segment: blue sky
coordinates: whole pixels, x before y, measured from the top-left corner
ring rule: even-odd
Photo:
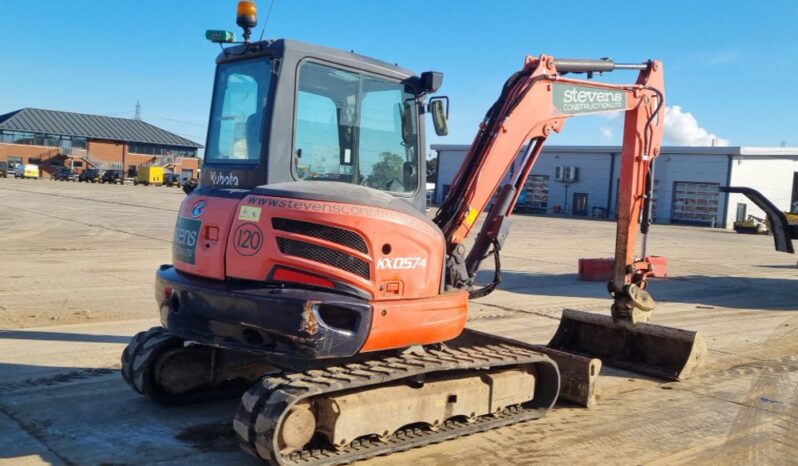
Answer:
[[[431,69],[445,72],[443,92],[452,99],[449,137],[429,137],[429,143],[470,143],[485,111],[495,99],[506,77],[521,67],[526,54],[587,58],[611,57],[617,61],[634,62],[656,57],[665,63],[668,106],[675,125],[666,143],[689,144],[714,135],[719,142],[756,146],[798,145],[798,87],[793,83],[798,75],[798,2],[784,1],[753,2],[719,1],[622,2],[450,1],[277,0],[265,37],[287,37],[355,51],[399,64],[419,72]],[[0,113],[31,107],[131,117],[137,100],[141,102],[143,120],[204,143],[215,57],[220,49],[203,38],[208,28],[235,30],[235,0],[191,0],[41,1],[5,0],[0,18],[0,38],[4,44],[0,65]],[[620,142],[620,120],[595,115],[569,121],[563,133],[549,140],[555,144],[603,144]],[[632,82],[635,75],[624,73],[606,80]],[[270,2],[259,1],[261,25]]]

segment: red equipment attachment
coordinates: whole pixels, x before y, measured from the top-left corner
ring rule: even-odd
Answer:
[[[615,260],[614,258],[581,258],[578,262],[578,279],[585,281],[609,281],[613,279]],[[646,275],[648,277],[663,278],[668,276],[668,262],[666,257],[662,256],[647,256],[643,262],[648,263],[650,267]]]

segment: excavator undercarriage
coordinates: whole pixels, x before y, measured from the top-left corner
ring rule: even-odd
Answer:
[[[558,365],[534,346],[468,330],[455,339],[442,344],[358,357],[339,364],[331,362],[302,370],[275,367],[254,354],[187,343],[159,326],[136,335],[123,354],[123,377],[135,390],[162,404],[181,404],[242,396],[233,424],[243,449],[262,459],[281,465],[300,464],[322,465],[339,464],[405,450],[544,416],[557,400],[560,389]]]

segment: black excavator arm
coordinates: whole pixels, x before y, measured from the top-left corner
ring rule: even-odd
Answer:
[[[794,253],[792,239],[798,239],[798,225],[790,225],[784,213],[779,209],[761,193],[754,189],[746,187],[730,187],[720,187],[720,192],[744,194],[747,197],[766,213],[774,239],[775,249],[780,252]]]

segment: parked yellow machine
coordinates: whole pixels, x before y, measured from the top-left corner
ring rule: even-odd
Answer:
[[[164,180],[164,168],[160,166],[148,166],[139,168],[136,178],[134,180],[134,185],[140,184],[149,185],[151,184],[161,186]]]
[[[39,166],[34,164],[18,164],[15,169],[14,174],[14,178],[31,179],[38,179],[40,176]]]

